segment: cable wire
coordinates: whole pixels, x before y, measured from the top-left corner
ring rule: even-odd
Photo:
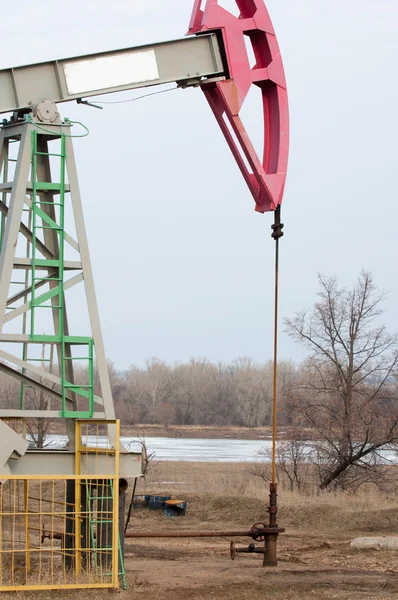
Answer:
[[[178,89],[178,86],[176,86],[172,88],[167,88],[167,89],[149,93],[133,98],[127,100],[113,101],[96,101],[95,100],[96,104],[103,105],[107,105],[127,103],[136,101],[147,97],[165,93]]]
[[[80,138],[87,137],[90,133],[88,128],[81,122],[68,120],[68,121],[61,125],[58,122],[53,124],[60,127],[60,131],[63,136],[71,138]],[[82,134],[68,134],[62,131],[62,126],[72,124],[79,125],[86,131]],[[33,125],[38,129],[44,132],[49,134],[54,135],[54,130],[49,130],[43,127],[33,120],[30,115],[26,115],[26,119],[29,123]]]

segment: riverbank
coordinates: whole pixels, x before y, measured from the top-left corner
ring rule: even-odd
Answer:
[[[231,426],[214,426],[192,425],[172,425],[168,427],[158,424],[141,424],[127,425],[121,422],[121,435],[138,438],[154,437],[198,439],[225,439],[248,440],[266,440],[272,438],[272,427],[267,427],[252,428]],[[65,434],[65,428],[61,422],[55,420],[51,422],[48,434]],[[287,427],[281,427],[278,431],[278,439],[289,439],[289,433],[290,429]]]
[[[122,435],[146,438],[151,437],[181,438],[218,439],[257,440],[264,440],[271,439],[272,435],[272,427],[251,428],[228,426],[223,427],[217,426],[213,426],[173,425],[166,428],[162,425],[136,424],[131,426],[122,426]],[[283,428],[277,433],[280,439],[288,439],[288,432],[287,428]]]

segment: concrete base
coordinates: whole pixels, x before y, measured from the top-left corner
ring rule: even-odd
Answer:
[[[398,551],[398,536],[384,536],[382,537],[363,537],[354,539],[350,544],[352,548],[361,549],[391,550]]]

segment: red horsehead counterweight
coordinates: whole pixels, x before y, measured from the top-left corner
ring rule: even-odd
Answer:
[[[281,57],[273,26],[263,0],[235,0],[241,14],[237,18],[218,4],[218,0],[207,0],[203,11],[201,7],[203,0],[195,0],[188,34],[221,31],[229,73],[229,79],[220,81],[205,83],[201,86],[256,203],[256,211],[261,212],[274,211],[282,202],[287,170],[289,141],[289,124],[288,103],[285,76]],[[258,156],[240,117],[240,111],[252,85],[261,88],[264,119],[264,150],[262,160]],[[244,36],[248,36],[251,42],[256,62],[251,69]],[[235,135],[231,133],[230,126]]]

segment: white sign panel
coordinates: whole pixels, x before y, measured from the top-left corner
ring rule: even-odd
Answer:
[[[158,69],[154,50],[150,50],[139,52],[129,52],[65,63],[63,66],[67,85],[68,94],[77,94],[117,87],[159,79]]]

